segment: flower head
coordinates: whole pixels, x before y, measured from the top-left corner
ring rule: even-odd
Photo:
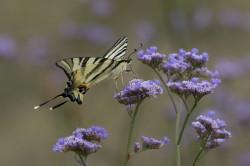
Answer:
[[[227,126],[225,122],[223,120],[217,119],[213,119],[211,116],[211,112],[209,112],[208,115],[209,116],[201,115],[196,118],[196,121],[192,122],[192,124],[196,131],[198,135],[198,139],[200,142],[201,147],[202,145],[206,147],[204,148],[211,149],[217,147],[227,139],[232,137],[231,133],[226,130],[225,127]]]
[[[174,82],[170,82],[167,84],[171,91],[179,95],[180,96],[185,96],[186,98],[190,95],[192,95],[196,98],[199,99],[205,95],[212,93],[213,93],[214,88],[216,88],[219,83],[220,85],[221,81],[218,79],[211,79],[211,82],[204,80],[200,82],[198,82],[199,80],[200,79],[195,77],[188,81]]]
[[[100,127],[94,126],[88,129],[78,128],[73,132],[73,135],[63,138],[59,138],[56,144],[54,145],[53,150],[53,151],[58,152],[65,152],[72,151],[85,157],[86,157],[91,154],[97,152],[100,148],[101,150],[102,146],[91,142],[89,141],[99,141],[99,143],[102,139],[106,139],[108,136],[108,135],[105,129]]]
[[[58,152],[65,152],[72,151],[77,152],[81,151],[81,153],[85,156],[90,155],[88,154],[94,153],[102,147],[101,145],[98,145],[94,143],[89,142],[83,139],[77,137],[73,135],[68,137],[62,138],[60,138],[56,144],[53,149],[53,151]]]
[[[138,52],[138,59],[144,63],[150,66],[155,69],[160,69],[161,66],[160,65],[165,57],[166,55],[158,53],[157,51],[156,53],[157,47],[152,46],[154,47],[151,47],[147,49],[145,50],[147,51],[142,50]]]
[[[134,151],[135,153],[141,150],[142,150],[142,146],[140,142],[135,142],[134,145]]]
[[[97,126],[92,126],[91,128],[85,129],[81,128],[77,128],[76,131],[73,132],[73,135],[77,136],[83,139],[90,141],[97,141],[99,142],[104,139],[108,138],[108,134],[106,130],[104,128]]]
[[[120,103],[126,105],[136,104],[139,103],[147,97],[151,99],[157,98],[158,93],[159,94],[162,94],[163,92],[162,88],[159,86],[159,82],[158,80],[152,81],[144,81],[140,79],[134,79],[129,82],[129,86],[126,86],[124,90],[119,92],[114,95],[114,98]]]
[[[162,146],[170,141],[167,137],[163,137],[165,138],[161,141],[162,140],[156,140],[156,139],[143,136],[141,136],[142,143],[141,141],[141,143],[139,142],[135,142],[134,145],[134,151],[135,153],[146,150],[153,149],[158,149],[162,147]]]

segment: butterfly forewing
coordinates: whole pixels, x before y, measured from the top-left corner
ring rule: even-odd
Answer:
[[[106,58],[112,59],[115,60],[121,59],[125,54],[126,52],[128,40],[127,37],[123,36],[121,38],[117,40],[115,44],[111,47],[103,57]]]

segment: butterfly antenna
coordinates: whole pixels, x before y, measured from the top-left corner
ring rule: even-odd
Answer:
[[[129,53],[128,59],[129,59],[131,55],[132,55],[138,51],[138,49],[143,48],[141,47],[143,46],[141,42],[140,45],[138,48],[134,49],[134,50],[130,55]]]
[[[34,107],[35,111],[36,110],[42,106],[57,98],[63,95],[61,94],[58,95],[51,99],[39,105]]]
[[[70,100],[67,100],[57,105],[50,108],[50,110],[56,109],[57,108],[63,105],[68,101]]]

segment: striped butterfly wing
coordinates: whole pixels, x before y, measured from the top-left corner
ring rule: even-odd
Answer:
[[[79,80],[81,84],[87,85],[89,87],[97,84],[103,81],[113,75],[113,73],[117,67],[118,67],[121,62],[110,59],[104,58],[100,58],[97,63],[98,64],[88,65],[86,66],[81,68],[74,72],[74,77],[72,81],[75,82],[76,82]]]
[[[121,38],[117,40],[113,46],[107,51],[103,57],[85,57],[74,58],[64,59],[56,62],[56,65],[62,69],[70,80],[71,76],[71,74],[75,71],[81,68],[83,68],[90,65],[96,65],[99,63],[103,63],[105,58],[106,59],[118,60],[120,59],[125,55],[127,47],[128,40],[127,37],[123,36]]]
[[[99,63],[102,58],[98,57],[80,57],[78,58],[74,58],[64,59],[56,62],[56,65],[63,70],[69,79],[70,79],[73,72],[81,68],[83,68],[91,65],[95,65]]]
[[[107,51],[103,57],[103,58],[107,58],[115,60],[121,59],[125,54],[127,49],[128,41],[127,37],[123,36],[121,38],[117,40],[115,44]]]

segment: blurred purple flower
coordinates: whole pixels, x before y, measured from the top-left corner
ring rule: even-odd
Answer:
[[[114,9],[114,4],[109,0],[94,0],[90,1],[92,2],[90,5],[91,11],[96,15],[100,17],[105,17],[109,16],[113,13]]]
[[[13,38],[7,35],[1,34],[0,37],[0,57],[11,58],[15,56],[16,56],[17,51],[16,42]]]
[[[222,26],[226,28],[235,29],[245,30],[249,30],[250,28],[250,14],[246,14],[236,10],[228,9],[228,10],[221,12],[218,17],[218,20],[221,25]]]
[[[134,27],[134,30],[136,34],[139,39],[139,40],[144,41],[150,41],[155,35],[155,27],[151,22],[143,20],[139,21],[137,21]]]
[[[245,73],[246,71],[248,75],[250,72],[250,55],[245,56],[242,60],[243,62],[243,66],[245,67]]]
[[[241,126],[248,127],[250,126],[250,106],[249,101],[243,101],[237,102],[237,101],[235,102],[234,100],[234,106],[233,104],[235,111],[235,118],[237,118],[237,123],[241,124]]]
[[[215,65],[215,67],[221,74],[222,72],[221,77],[225,79],[233,79],[241,77],[244,74],[245,70],[244,66],[242,62],[243,61],[237,60],[228,60],[224,59],[226,60],[219,60]]]
[[[111,28],[107,26],[100,26],[93,23],[84,23],[80,31],[80,35],[83,36],[81,37],[93,43],[98,44],[107,44],[111,40],[113,36],[113,32]]]
[[[239,154],[238,160],[236,161],[235,165],[240,166],[249,166],[250,164],[250,151],[249,151]]]
[[[175,34],[182,35],[186,34],[188,27],[188,25],[187,14],[181,10],[175,10],[171,12],[169,16],[170,16],[170,24],[172,27],[172,29],[177,33]]]
[[[100,26],[94,23],[89,23],[79,24],[72,22],[65,22],[60,28],[60,32],[63,37],[73,40],[86,40],[89,42],[102,45],[105,44],[109,43],[113,37],[113,32],[111,28],[107,26]]]
[[[114,5],[111,0],[81,0],[79,1],[87,5],[88,5],[88,6],[93,14],[94,14],[99,17],[107,17],[111,15],[113,13],[114,9]]]
[[[201,6],[199,7],[194,11],[193,16],[193,25],[196,29],[201,30],[202,30],[209,27],[212,21],[212,13],[210,9],[207,7]]]
[[[36,37],[32,37],[28,42],[27,55],[29,56],[30,60],[36,64],[43,64],[45,61],[45,56],[48,56],[49,52],[49,46],[50,44],[48,38],[41,36],[34,36]]]
[[[79,32],[80,32],[80,28],[79,24],[78,24],[73,21],[65,21],[60,27],[59,31],[62,36],[69,39],[80,39]]]

